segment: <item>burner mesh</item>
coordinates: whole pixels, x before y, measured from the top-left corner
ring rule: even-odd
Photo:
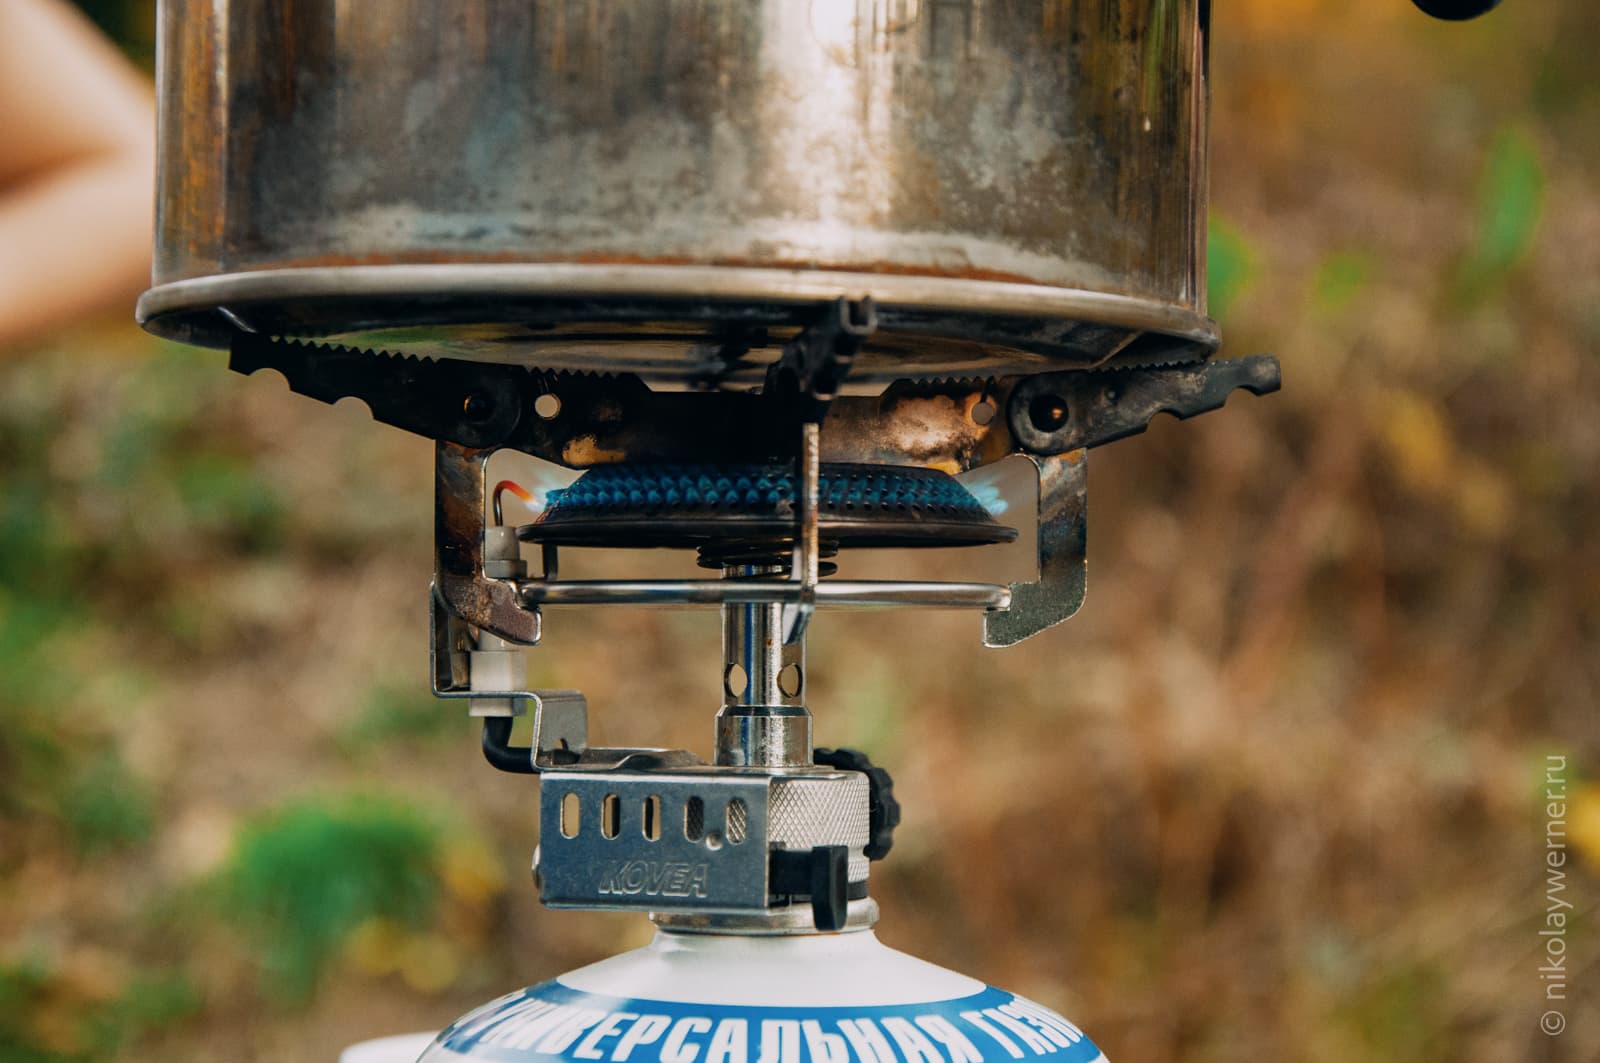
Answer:
[[[792,537],[796,492],[794,468],[786,463],[744,464],[628,464],[592,467],[569,486],[549,493],[546,508],[534,523],[521,529],[524,538],[549,542],[598,545],[690,546],[782,543]],[[819,527],[827,546],[957,545],[999,542],[1014,538],[1016,532],[997,523],[984,506],[955,478],[938,470],[911,467],[824,463],[819,474]]]
[[[791,513],[796,493],[793,469],[782,465],[618,465],[595,466],[566,488],[550,492],[546,517],[554,521],[574,514],[691,512],[784,515]],[[894,467],[831,465],[822,467],[819,480],[819,509],[830,511],[914,511],[987,520],[988,513],[971,493],[953,477],[931,470]]]

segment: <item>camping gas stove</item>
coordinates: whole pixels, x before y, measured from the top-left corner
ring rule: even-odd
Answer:
[[[829,302],[777,352],[758,387],[665,391],[632,374],[585,375],[392,354],[243,335],[233,341],[233,369],[278,369],[296,391],[329,401],[353,395],[366,401],[377,419],[436,439],[436,568],[431,600],[434,692],[482,718],[484,755],[499,770],[539,776],[539,838],[534,875],[548,907],[639,910],[662,928],[657,944],[637,955],[509,997],[447,1029],[425,1059],[517,1057],[602,1051],[686,1060],[690,1034],[748,1038],[748,1052],[798,1052],[802,1037],[857,1053],[978,1059],[1025,1049],[1091,1060],[1098,1054],[1076,1028],[1037,1006],[890,952],[871,938],[821,945],[814,939],[869,930],[878,914],[868,888],[870,864],[889,855],[900,813],[889,774],[856,750],[814,748],[806,696],[806,631],[819,607],[878,606],[969,608],[981,614],[985,643],[1006,647],[1070,617],[1084,597],[1086,451],[1143,429],[1157,411],[1185,417],[1219,407],[1236,388],[1262,395],[1278,388],[1278,365],[1271,357],[956,380],[902,379],[876,392],[844,394],[853,358],[877,327],[871,299]],[[587,699],[577,690],[527,690],[523,647],[539,642],[548,606],[717,605],[723,613],[722,695],[711,752],[602,746],[590,740]],[[983,547],[1016,539],[955,475],[1021,454],[1037,477],[1037,579],[1015,584],[833,579],[835,556],[862,548]],[[691,549],[708,572],[703,579],[570,580],[559,573],[565,547]],[[502,447],[576,466],[575,455],[597,456],[569,486],[549,492],[531,523],[504,524],[506,480],[490,486],[485,461]],[[532,716],[530,744],[510,745],[514,717]]]
[[[279,370],[295,391],[329,402],[357,396],[379,421],[436,440],[435,567],[431,591],[433,691],[481,719],[483,752],[496,769],[539,777],[538,891],[549,907],[638,910],[661,928],[653,945],[491,1002],[432,1039],[423,1059],[879,1063],[1100,1057],[1077,1027],[1035,1003],[889,950],[874,938],[870,864],[889,855],[900,813],[889,774],[861,752],[813,746],[805,637],[820,608],[959,607],[979,613],[986,645],[1011,646],[1071,617],[1084,598],[1086,454],[1168,413],[1182,418],[1219,408],[1233,391],[1276,391],[1279,365],[1269,357],[1213,361],[1218,331],[1205,314],[1204,249],[1208,2],[1116,0],[995,4],[980,0],[698,0],[696,4],[451,0],[265,5],[248,0],[164,0],[160,7],[161,145],[156,285],[140,300],[140,321],[158,334],[229,349],[235,371]],[[709,751],[648,749],[591,742],[588,703],[578,690],[528,690],[524,654],[556,606],[711,605],[723,611],[722,698]],[[1010,457],[1035,474],[1037,575],[1018,583],[838,579],[835,558],[866,549],[993,546],[1016,539],[962,479]],[[694,551],[703,578],[563,579],[561,551],[593,546]],[[507,523],[488,457],[514,450],[579,472],[524,524]],[[421,1045],[352,1049],[350,1060],[411,1057]],[[517,716],[532,717],[532,741],[512,744]]]

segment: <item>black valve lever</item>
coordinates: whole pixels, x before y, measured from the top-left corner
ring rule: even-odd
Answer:
[[[1425,13],[1437,19],[1453,21],[1463,21],[1475,18],[1486,13],[1499,5],[1500,0],[1413,0],[1414,4]]]
[[[849,894],[848,871],[849,851],[844,845],[814,847],[808,850],[775,850],[770,855],[769,883],[773,894],[809,897],[816,929],[829,932],[842,930],[847,920]]]

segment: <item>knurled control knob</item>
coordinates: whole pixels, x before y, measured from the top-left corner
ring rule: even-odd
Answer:
[[[873,861],[882,860],[892,848],[894,831],[901,819],[901,809],[894,796],[892,778],[886,769],[874,765],[863,751],[845,748],[820,748],[814,750],[813,759],[816,764],[842,770],[859,772],[867,776],[869,783],[870,834],[868,843],[864,849],[864,855]]]

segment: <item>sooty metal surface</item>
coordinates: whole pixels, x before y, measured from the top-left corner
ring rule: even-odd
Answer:
[[[159,9],[159,157],[155,283],[139,312],[153,332],[222,347],[233,330],[326,338],[438,357],[638,373],[650,379],[760,379],[760,359],[781,347],[758,332],[802,325],[809,309],[840,297],[876,299],[882,326],[856,369],[860,380],[1056,368],[1142,354],[1140,344],[1204,356],[1218,341],[1205,312],[1204,248],[1208,8],[1204,0],[810,0],[384,0],[164,0]]]

